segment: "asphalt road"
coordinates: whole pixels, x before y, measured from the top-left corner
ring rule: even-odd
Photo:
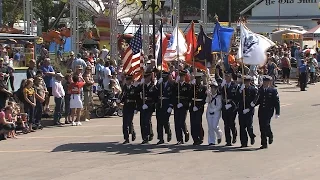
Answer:
[[[19,136],[16,140],[11,139],[0,142],[0,159],[1,163],[0,174],[0,180],[74,180],[130,180],[175,180],[179,179],[190,180],[210,179],[233,180],[251,179],[256,180],[319,180],[318,172],[320,168],[320,143],[319,139],[320,133],[319,129],[320,105],[319,94],[320,84],[309,87],[307,92],[301,92],[293,86],[279,85],[281,105],[281,118],[272,121],[272,126],[275,138],[274,143],[265,150],[259,150],[260,143],[258,122],[256,116],[254,122],[254,131],[258,137],[255,146],[240,149],[239,141],[232,147],[224,147],[224,141],[220,146],[210,147],[205,144],[201,146],[192,146],[192,140],[187,144],[176,146],[175,134],[171,143],[158,146],[153,144],[157,142],[156,138],[150,145],[140,145],[141,140],[138,114],[134,118],[135,128],[138,133],[137,141],[129,145],[122,145],[123,138],[121,127],[121,118],[115,118],[95,119],[85,123],[80,127],[49,127],[34,133]],[[173,117],[171,117],[171,127],[174,132]],[[204,119],[204,128],[207,136],[206,120]],[[154,127],[154,133],[156,125],[155,117],[153,117]]]

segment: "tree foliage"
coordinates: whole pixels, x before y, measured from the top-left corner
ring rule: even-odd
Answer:
[[[3,0],[3,9],[2,14],[3,20],[3,24],[10,26],[8,27],[13,27],[13,24],[19,20],[19,19],[23,19],[23,0]]]

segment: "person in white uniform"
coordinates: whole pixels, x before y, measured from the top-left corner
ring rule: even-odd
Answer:
[[[210,84],[211,89],[207,95],[206,102],[208,103],[206,115],[207,120],[208,124],[208,144],[211,145],[216,145],[216,138],[219,145],[221,142],[222,135],[222,131],[219,126],[219,121],[221,117],[222,100],[221,95],[217,94],[218,85],[216,81],[211,81]]]

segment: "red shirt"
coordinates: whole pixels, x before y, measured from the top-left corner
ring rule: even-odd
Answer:
[[[68,87],[69,94],[80,94],[81,90],[81,89],[85,84],[85,82],[78,82],[70,84],[69,89]]]

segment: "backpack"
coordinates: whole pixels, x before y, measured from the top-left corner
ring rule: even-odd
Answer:
[[[18,100],[20,102],[25,102],[23,91],[24,90],[20,88],[15,92],[14,93],[14,97],[18,98],[15,100]]]

